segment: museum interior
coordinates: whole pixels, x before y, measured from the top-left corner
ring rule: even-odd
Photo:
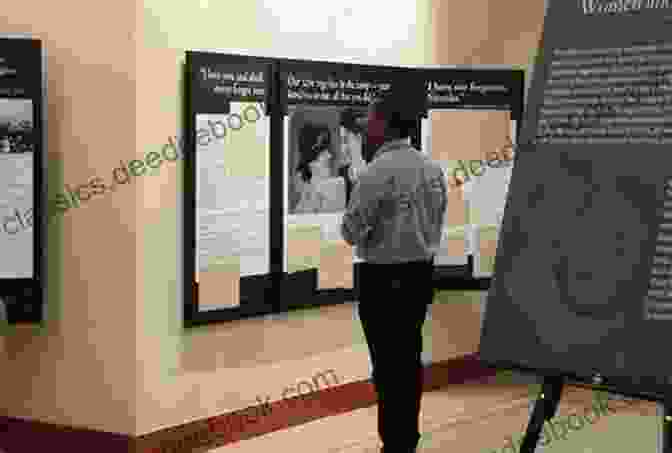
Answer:
[[[25,227],[27,209],[16,208],[0,230],[0,287],[7,269],[36,269],[41,259],[42,316],[39,322],[13,322],[9,295],[0,314],[0,453],[37,453],[50,451],[251,453],[275,451],[322,453],[378,453],[376,396],[366,340],[357,313],[357,257],[340,236],[339,223],[350,193],[337,161],[344,158],[352,168],[363,163],[361,125],[366,115],[365,98],[325,105],[298,100],[298,85],[316,87],[324,72],[355,80],[367,71],[347,76],[350,65],[364,65],[382,74],[387,66],[420,72],[437,87],[458,73],[465,84],[507,86],[499,106],[433,104],[421,121],[416,143],[452,176],[462,172],[459,184],[450,188],[435,295],[422,331],[424,376],[418,452],[517,452],[542,386],[539,377],[517,369],[493,368],[479,359],[479,342],[513,163],[507,162],[474,170],[468,162],[483,162],[493,151],[512,150],[519,139],[522,110],[534,76],[547,6],[545,0],[401,0],[397,1],[251,0],[240,2],[142,0],[109,3],[22,1],[5,4],[0,20],[0,34],[41,40],[44,96],[32,127],[44,134],[36,152],[12,152],[21,130],[0,138],[0,158],[19,163],[11,169],[40,168],[33,156],[42,156],[46,174],[35,181],[51,200],[28,210],[35,227]],[[656,402],[617,396],[578,385],[566,385],[556,415],[535,451],[611,453],[654,450],[661,430]],[[32,250],[31,233],[44,235],[36,261],[21,261],[22,250]],[[15,193],[21,185],[11,183],[0,159],[0,192]],[[0,124],[6,114],[18,118],[19,104],[0,105]],[[228,86],[226,109],[207,97]],[[401,310],[413,300],[388,300],[389,310]],[[114,181],[83,199],[81,190],[96,188],[95,182]],[[304,147],[326,151],[309,162]],[[348,106],[354,121],[342,122]]]

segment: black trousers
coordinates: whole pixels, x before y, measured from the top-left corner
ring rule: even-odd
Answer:
[[[372,367],[372,377],[378,397],[378,431],[386,453],[401,452],[414,452],[420,439],[419,420],[423,372],[421,359],[422,347],[422,328],[434,294],[433,281],[433,260],[427,261],[396,264],[380,264],[362,263],[359,278],[359,298],[358,311],[369,350]]]

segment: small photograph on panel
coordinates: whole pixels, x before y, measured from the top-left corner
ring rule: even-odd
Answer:
[[[20,154],[31,153],[34,151],[35,145],[33,138],[33,105],[32,100],[24,99],[0,99],[0,154],[4,155],[9,154]]]
[[[0,99],[0,251],[0,278],[33,278],[33,237],[30,233],[33,229],[33,171],[35,147],[32,100],[18,99]]]

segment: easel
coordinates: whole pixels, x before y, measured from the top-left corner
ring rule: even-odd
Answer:
[[[540,434],[545,422],[549,421],[556,415],[564,383],[564,377],[545,377],[542,384],[542,388],[533,408],[519,452],[522,453],[534,453],[539,440]],[[663,407],[662,416],[663,420],[661,441],[659,445],[659,453],[672,453],[672,402],[669,397],[666,400],[657,402]]]

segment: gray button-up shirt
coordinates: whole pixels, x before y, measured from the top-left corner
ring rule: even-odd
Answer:
[[[354,187],[350,202],[342,221],[341,232],[346,242],[356,247],[357,256],[367,262],[387,264],[431,259],[438,252],[447,206],[447,189],[443,171],[438,164],[412,147],[407,139],[388,142],[379,149],[370,165],[363,171]]]

